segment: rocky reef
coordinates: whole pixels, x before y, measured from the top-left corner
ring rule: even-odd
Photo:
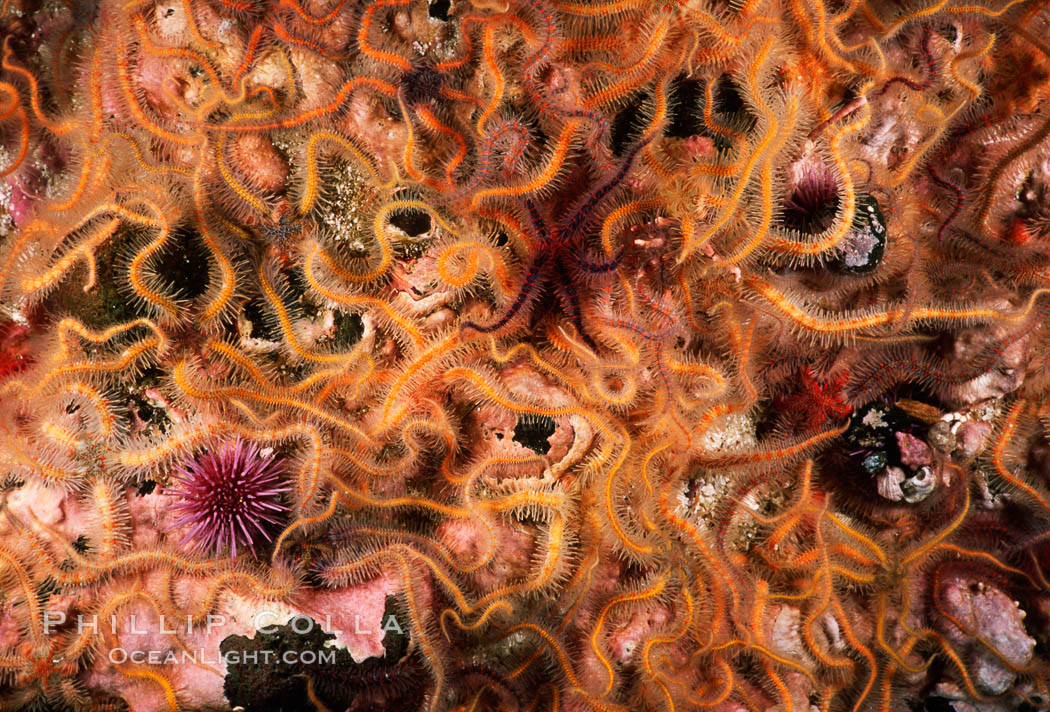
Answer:
[[[0,710],[303,711],[1034,712],[1050,708],[1050,8],[1043,0],[480,0],[2,0],[0,33]]]

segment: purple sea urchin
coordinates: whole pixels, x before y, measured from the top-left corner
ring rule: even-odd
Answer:
[[[180,500],[173,507],[177,514],[176,526],[188,528],[180,544],[193,543],[193,550],[212,550],[219,554],[226,547],[235,559],[239,547],[254,551],[256,531],[269,542],[271,538],[270,526],[278,523],[277,514],[288,509],[280,501],[280,494],[290,489],[282,484],[282,468],[273,456],[263,454],[256,443],[238,438],[188,461],[177,468],[176,479],[166,493]]]
[[[832,223],[839,205],[838,185],[835,177],[819,157],[808,155],[793,165],[789,188],[789,196],[784,205],[782,219],[785,226],[805,234],[816,234],[826,229]]]

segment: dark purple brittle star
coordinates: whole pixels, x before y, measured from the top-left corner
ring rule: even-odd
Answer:
[[[882,96],[895,84],[902,84],[913,91],[923,91],[931,87],[938,74],[938,67],[930,46],[931,39],[933,34],[932,28],[928,25],[923,25],[919,48],[927,70],[922,81],[916,81],[905,76],[895,76],[888,79],[875,96]]]
[[[581,336],[591,348],[598,349],[584,326],[578,284],[581,275],[598,275],[610,273],[618,268],[622,257],[622,251],[607,261],[590,261],[583,256],[584,249],[580,242],[581,230],[588,222],[596,207],[612,192],[622,184],[639,152],[649,141],[644,138],[627,153],[615,175],[585,198],[567,219],[550,227],[532,199],[526,199],[525,204],[532,227],[539,239],[536,250],[517,296],[500,317],[490,324],[482,324],[469,320],[462,325],[463,330],[471,329],[483,333],[493,333],[503,328],[518,316],[529,301],[549,282],[556,284],[559,298],[565,312]]]

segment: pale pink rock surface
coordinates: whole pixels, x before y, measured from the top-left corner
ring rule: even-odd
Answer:
[[[966,420],[959,427],[956,433],[957,439],[957,452],[965,458],[971,458],[983,451],[987,444],[987,440],[993,429],[991,424],[978,421]]]
[[[1026,615],[1017,602],[997,588],[979,581],[953,576],[942,584],[940,595],[945,614],[953,618],[942,623],[942,629],[950,639],[967,646],[976,662],[973,670],[976,685],[988,694],[1002,694],[1013,684],[1016,674],[1011,668],[1023,669],[1032,659],[1036,641],[1028,635],[1024,622]]]
[[[958,408],[994,398],[999,398],[1016,390],[1024,382],[1030,350],[1029,324],[1010,324],[1005,326],[985,326],[963,329],[957,332],[944,353],[948,361],[963,367],[968,363],[985,357],[989,350],[994,350],[996,356],[985,372],[961,384],[945,386],[942,396],[949,407]],[[1018,308],[1006,301],[998,301],[986,306],[1008,313],[1016,312]]]

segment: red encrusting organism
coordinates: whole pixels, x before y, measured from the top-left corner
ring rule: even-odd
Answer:
[[[10,321],[8,322],[0,323],[0,379],[19,372],[28,367],[31,362],[29,355],[30,351],[26,343],[30,333],[29,326]]]
[[[844,371],[828,381],[819,380],[808,365],[798,371],[798,389],[780,399],[778,403],[778,409],[788,419],[797,425],[800,432],[816,430],[830,423],[839,423],[853,412],[853,407],[847,402],[845,390],[850,374]]]

